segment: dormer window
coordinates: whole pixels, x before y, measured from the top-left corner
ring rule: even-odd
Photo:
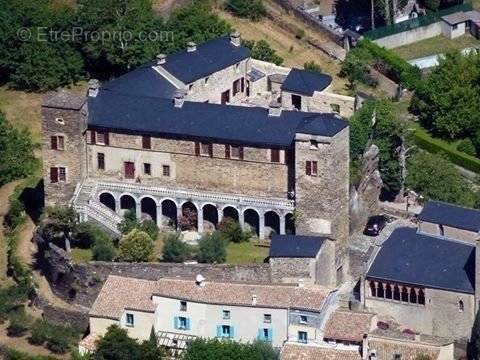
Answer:
[[[190,84],[189,87],[189,91],[192,91],[193,90],[194,84]]]
[[[209,79],[209,77],[206,77],[204,80],[204,84],[207,85],[208,85]]]

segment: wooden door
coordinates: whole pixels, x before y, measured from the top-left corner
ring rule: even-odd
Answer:
[[[124,166],[125,178],[131,179],[135,178],[135,166],[133,162],[124,162]]]

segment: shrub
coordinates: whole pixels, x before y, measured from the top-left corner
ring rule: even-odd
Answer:
[[[129,209],[124,213],[122,221],[118,224],[118,228],[120,232],[124,235],[125,235],[131,232],[134,228],[138,228],[139,227],[139,223],[137,219],[135,210],[131,209]]]
[[[311,62],[306,62],[304,65],[304,69],[308,71],[322,73],[322,70],[319,64],[318,64],[314,61],[309,61]]]
[[[56,360],[55,358],[48,356],[35,356],[22,352],[12,349],[8,349],[5,355],[5,360]]]
[[[94,260],[99,261],[113,261],[116,257],[116,250],[112,242],[110,241],[106,242],[102,241],[98,242],[96,242],[94,246],[92,248],[92,256]]]
[[[31,333],[30,342],[35,345],[42,345],[46,342],[48,338],[48,334],[47,330],[49,324],[45,321],[41,320],[37,320],[33,325],[31,331]]]
[[[8,336],[14,336],[12,337],[22,336],[29,330],[33,322],[31,316],[27,315],[23,310],[10,315],[9,320],[9,325],[7,331]]]
[[[197,213],[191,209],[188,208],[184,209],[184,210],[182,215],[178,221],[179,222],[179,226],[182,231],[195,229],[197,226]]]
[[[262,0],[227,0],[226,4],[226,8],[236,16],[248,18],[255,21],[266,15],[266,10]]]
[[[191,257],[191,253],[190,248],[187,244],[182,241],[181,234],[177,233],[170,233],[165,236],[163,251],[163,261],[179,263],[185,261]]]
[[[138,228],[142,231],[146,232],[154,242],[158,239],[159,229],[155,221],[151,220],[143,220]]]
[[[30,341],[32,344],[39,345],[45,344],[52,352],[59,353],[65,353],[74,342],[78,336],[78,332],[71,327],[51,324],[44,320],[36,320],[32,327]]]
[[[199,249],[198,258],[199,262],[204,263],[221,263],[225,262],[226,258],[226,245],[224,240],[219,230],[212,233],[213,234],[204,235],[199,242]]]
[[[76,246],[83,248],[90,248],[98,242],[104,242],[111,241],[107,233],[97,226],[89,222],[84,222],[75,226],[75,229],[73,235],[73,241]]]
[[[154,245],[153,241],[147,233],[138,229],[133,229],[131,232],[123,236],[119,244],[119,256],[122,261],[135,262],[143,262],[148,261],[152,253]]]
[[[246,40],[243,41],[243,45],[250,49],[251,53],[251,57],[258,60],[270,62],[274,63],[276,65],[282,65],[284,59],[276,54],[276,51],[271,48],[268,42],[262,40],[258,41],[259,42]]]
[[[238,243],[248,241],[252,235],[248,232],[244,231],[239,223],[233,219],[229,218],[223,218],[218,227],[220,232],[222,236],[225,241],[230,242]]]
[[[9,200],[9,208],[8,212],[5,216],[5,223],[10,230],[13,230],[25,221],[25,217],[24,214],[25,210],[25,206],[23,202],[18,198],[18,194],[14,193],[12,197]]]
[[[464,139],[458,144],[457,149],[458,151],[466,153],[468,155],[472,156],[476,156],[476,150],[475,146],[472,141],[473,140],[468,139]]]

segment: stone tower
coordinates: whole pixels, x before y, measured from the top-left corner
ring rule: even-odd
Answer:
[[[322,264],[323,277],[322,283],[334,285],[341,275],[347,270],[346,253],[349,231],[349,128],[347,127],[332,137],[324,137],[297,133],[295,141],[295,155],[296,159],[295,178],[295,206],[298,218],[296,225],[297,234],[304,235],[324,235],[329,237],[334,241],[324,249],[332,254],[327,264]]]
[[[86,165],[86,153],[85,134],[87,123],[87,117],[86,98],[74,95],[65,91],[48,94],[44,99],[42,106],[42,146],[45,205],[67,205],[72,198],[76,186],[84,176]]]

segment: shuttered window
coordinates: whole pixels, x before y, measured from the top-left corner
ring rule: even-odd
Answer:
[[[56,167],[52,167],[50,170],[50,177],[51,183],[57,183],[58,181],[58,168]]]
[[[149,136],[142,136],[142,148],[145,149],[151,149],[151,137]]]
[[[64,150],[64,137],[62,136],[51,136],[51,149],[54,150]]]
[[[243,160],[243,154],[244,154],[242,146],[230,145],[225,145],[225,156],[226,158],[239,159]]]
[[[311,176],[317,176],[318,174],[318,165],[317,161],[307,161],[306,164],[306,175]]]
[[[198,155],[203,156],[208,156],[212,157],[213,155],[213,145],[212,143],[204,142],[196,142],[195,145],[195,153],[198,157]]]
[[[271,149],[271,162],[274,163],[279,163],[280,161],[280,150],[278,149]]]

